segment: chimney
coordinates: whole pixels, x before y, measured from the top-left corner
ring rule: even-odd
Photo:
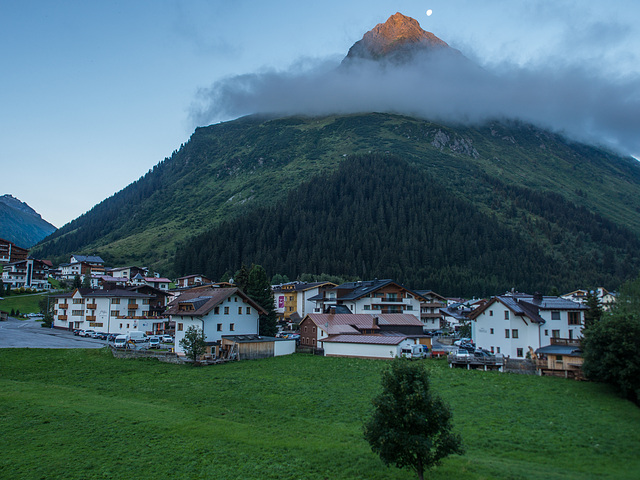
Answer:
[[[378,327],[379,325],[379,318],[378,316],[374,316],[373,319],[373,323],[374,327]]]
[[[331,315],[335,315],[336,311],[336,307],[335,306],[331,306],[329,312]]]

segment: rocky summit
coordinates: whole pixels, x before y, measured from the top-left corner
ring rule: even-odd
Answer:
[[[372,60],[388,59],[394,61],[405,61],[411,58],[415,52],[444,51],[459,52],[451,47],[432,33],[423,30],[417,20],[402,14],[398,12],[390,17],[385,23],[378,24],[371,30],[364,34],[363,38],[354,44],[350,49],[346,57],[345,63],[357,58]]]

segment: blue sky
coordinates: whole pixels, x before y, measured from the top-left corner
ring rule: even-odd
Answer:
[[[203,91],[241,75],[273,73],[285,76],[315,64],[338,62],[362,35],[397,11],[417,19],[422,26],[488,69],[513,71],[514,67],[539,72],[561,69],[580,72],[580,82],[610,80],[609,90],[615,97],[617,84],[628,92],[610,108],[624,107],[625,98],[640,102],[640,91],[636,89],[640,75],[640,1],[449,0],[419,1],[348,1],[299,2],[274,0],[269,2],[234,1],[59,1],[1,0],[0,5],[0,130],[1,194],[8,193],[28,203],[54,225],[61,226],[140,177],[188,139],[197,124],[194,107],[203,101]],[[231,119],[222,114],[209,117],[211,122]],[[634,154],[635,144],[617,143]],[[615,112],[606,112],[616,124]]]

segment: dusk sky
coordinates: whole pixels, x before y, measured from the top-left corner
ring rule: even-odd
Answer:
[[[499,89],[510,93],[498,99],[492,89],[479,90],[480,97],[467,114],[479,119],[483,110],[497,106],[496,113],[532,113],[526,118],[579,138],[609,145],[637,157],[640,153],[640,5],[637,0],[600,1],[514,0],[353,1],[293,2],[132,0],[107,2],[5,0],[0,3],[0,129],[2,194],[10,194],[27,203],[58,228],[130,184],[187,141],[196,126],[228,120],[246,113],[288,103],[275,86],[302,85],[288,89],[290,105],[303,105],[308,95],[363,34],[398,11],[417,20],[427,29],[488,71],[503,74]],[[386,99],[390,102],[420,102],[420,96]],[[237,90],[240,78],[251,88],[251,94]],[[421,71],[410,71],[404,78],[420,79]],[[433,105],[433,111],[447,118],[442,106]],[[352,108],[366,109],[366,98]],[[385,104],[372,102],[372,109],[382,109]],[[335,92],[327,90],[317,96],[332,96]]]

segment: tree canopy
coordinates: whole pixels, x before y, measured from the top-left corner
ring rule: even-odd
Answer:
[[[203,331],[199,328],[193,325],[188,327],[183,338],[178,342],[183,349],[186,357],[192,360],[194,365],[199,364],[199,358],[205,353],[206,349],[205,336]]]
[[[584,353],[584,359],[583,370],[586,377],[592,380],[611,383],[622,395],[640,405],[640,276],[636,279],[626,283],[622,286],[617,301],[610,312],[605,312],[600,320],[595,321],[585,328],[582,345]]]
[[[374,412],[364,426],[364,436],[371,446],[373,452],[377,453],[386,465],[394,465],[399,468],[411,468],[416,472],[420,480],[424,478],[424,471],[438,464],[448,455],[464,453],[460,436],[452,432],[451,411],[444,401],[431,391],[428,374],[422,363],[414,362],[400,358],[393,361],[389,369],[383,372],[382,377],[383,392],[373,399]]]

